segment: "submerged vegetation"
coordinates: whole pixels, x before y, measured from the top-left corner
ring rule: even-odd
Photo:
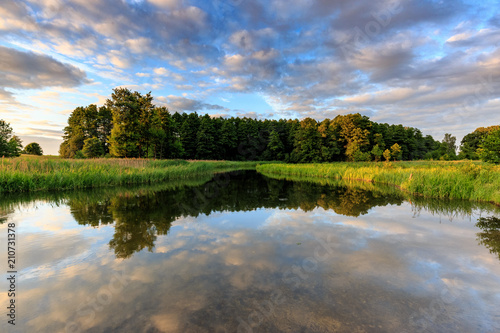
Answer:
[[[398,162],[396,163],[340,163],[318,164],[269,164],[257,166],[257,171],[269,175],[290,175],[312,177],[322,177],[349,180],[357,180],[394,185],[410,193],[417,194],[432,198],[444,198],[491,202],[500,205],[500,166],[491,165],[475,162]]]
[[[245,169],[255,169],[256,162],[201,161],[169,160],[125,159],[108,159],[74,160],[45,157],[34,157],[24,156],[16,158],[2,158],[0,166],[0,192],[20,192],[44,190],[59,190],[88,188],[143,183],[155,183],[169,180],[189,178],[226,171]]]

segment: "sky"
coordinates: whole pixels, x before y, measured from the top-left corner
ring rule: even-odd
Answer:
[[[70,113],[78,106],[103,105],[115,87],[124,87],[144,93],[151,92],[156,105],[166,106],[173,112],[194,112],[226,117],[235,116],[262,119],[298,118],[331,119],[340,114],[360,113],[377,122],[416,127],[440,141],[446,132],[453,134],[458,140],[478,127],[500,124],[500,5],[498,1],[426,0],[108,0],[2,0],[0,11],[0,118],[6,120],[26,144],[35,141],[41,144],[45,154],[56,154]]]

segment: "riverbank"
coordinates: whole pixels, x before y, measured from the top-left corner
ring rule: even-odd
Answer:
[[[387,163],[383,162],[353,163],[301,164],[266,164],[257,166],[257,171],[264,174],[287,175],[309,177],[321,177],[337,179],[365,181],[396,186],[403,190],[430,198],[446,198],[490,202],[500,206],[500,166],[468,161],[445,162],[437,161],[416,161],[414,162],[397,162]]]
[[[249,169],[254,170],[258,162],[208,161],[162,160],[136,159],[114,159],[110,158],[77,160],[54,157],[42,157],[22,156],[15,158],[2,158],[0,165],[0,193],[13,192],[23,192],[47,190],[64,190],[148,183],[152,184],[169,180],[184,179],[214,174],[220,172]]]

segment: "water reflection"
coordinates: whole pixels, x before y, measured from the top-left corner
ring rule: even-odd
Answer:
[[[424,198],[410,196],[393,187],[387,186],[376,186],[370,183],[342,182],[324,180],[320,183],[295,179],[277,179],[258,175],[253,172],[234,172],[222,175],[196,186],[176,186],[165,189],[151,188],[138,188],[131,190],[121,190],[115,194],[103,193],[95,194],[90,201],[88,195],[83,198],[71,198],[66,202],[78,224],[96,226],[115,223],[115,233],[109,244],[118,258],[128,258],[135,252],[145,249],[153,250],[157,235],[167,235],[172,222],[182,217],[197,217],[201,214],[209,215],[215,212],[224,212],[251,211],[259,208],[298,209],[308,212],[319,207],[342,215],[356,217],[367,214],[374,206],[401,205],[406,199],[411,202],[414,216],[419,215],[422,210],[443,215],[450,219],[472,215],[473,210],[483,209],[490,210],[495,208],[491,205],[461,201],[428,200]]]
[[[492,216],[493,217],[480,218],[476,224],[476,227],[480,228],[483,231],[477,234],[478,239],[480,244],[486,246],[492,254],[496,254],[500,260],[500,219],[496,217]]]
[[[391,187],[378,187],[368,183],[301,182],[269,178],[246,172],[229,174],[206,182],[125,189],[109,189],[51,197],[42,193],[35,201],[9,199],[0,206],[8,210],[7,220],[17,222],[22,243],[22,291],[18,297],[23,309],[18,331],[57,332],[284,332],[491,332],[500,330],[497,308],[500,303],[500,265],[498,257],[498,219],[491,217],[499,213],[494,206],[464,202],[428,201],[423,198],[412,197]],[[6,296],[0,292],[0,304],[5,304]],[[490,217],[474,222],[481,214]]]

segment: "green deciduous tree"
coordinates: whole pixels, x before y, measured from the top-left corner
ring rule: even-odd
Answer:
[[[12,129],[9,123],[5,122],[4,120],[0,120],[0,156],[10,157],[10,148],[8,144],[10,139],[11,139],[13,130]]]
[[[110,99],[107,100],[106,107],[111,110],[113,125],[109,140],[109,148],[111,156],[120,157],[145,157],[150,143],[150,137],[148,133],[148,128],[152,111],[154,107],[152,103],[153,98],[150,93],[143,95],[138,92],[132,92],[126,88],[115,88]]]
[[[60,157],[73,158],[77,152],[83,149],[84,141],[89,138],[98,137],[102,140],[103,149],[105,146],[105,134],[103,134],[103,130],[100,125],[102,117],[96,105],[92,104],[86,107],[78,107],[73,111],[68,119],[68,125],[64,129],[63,142],[60,147],[59,151]]]
[[[339,133],[339,128],[335,126],[334,122],[329,119],[324,119],[319,125],[318,130],[320,134],[321,139],[321,146],[320,150],[321,160],[324,162],[329,162],[336,161],[340,160],[341,156],[340,157],[341,151],[339,145],[338,139]]]
[[[391,157],[391,153],[389,149],[386,149],[383,154],[383,156],[387,163],[388,161],[389,163],[389,161]]]
[[[394,161],[399,160],[401,160],[402,156],[402,150],[399,144],[397,143],[395,143],[395,144],[391,146],[391,155],[394,159]]]
[[[459,157],[461,158],[475,160],[480,158],[477,151],[480,145],[488,135],[492,131],[500,129],[500,126],[496,125],[497,126],[484,127],[480,127],[475,130],[471,133],[465,135],[461,142],[460,149],[460,153]]]
[[[22,141],[18,136],[14,135],[13,135],[11,139],[9,140],[8,145],[10,156],[15,157],[17,157],[21,155],[23,149],[22,145]]]
[[[479,149],[478,151],[480,159],[486,162],[496,163],[500,163],[500,130],[495,130],[490,132],[483,142],[479,144]]]
[[[358,151],[364,152],[366,147],[369,143],[368,137],[370,133],[368,129],[371,128],[371,123],[367,117],[359,114],[350,114],[346,115],[338,115],[333,121],[335,127],[339,128],[339,141],[344,145],[346,158],[350,161],[354,161],[356,156],[365,156],[359,154]]]
[[[378,144],[376,145],[375,145],[371,151],[372,156],[373,154],[374,159],[376,162],[380,161],[381,157],[382,157],[383,153],[382,149],[380,148]]]
[[[5,122],[4,120],[0,120],[0,156],[11,157],[15,157],[20,156],[22,148],[22,141],[17,135],[13,135],[13,131],[9,123]]]
[[[104,155],[104,148],[100,139],[96,137],[90,137],[92,138],[85,139],[84,144],[82,151],[83,154],[88,158],[93,158],[100,157]]]
[[[446,133],[442,142],[442,146],[444,150],[445,154],[446,154],[452,159],[457,156],[456,155],[456,148],[457,150],[456,141],[456,137],[448,133]]]
[[[23,153],[32,155],[36,155],[40,156],[43,155],[43,151],[41,147],[38,143],[34,142],[33,142],[29,144],[24,148]]]

